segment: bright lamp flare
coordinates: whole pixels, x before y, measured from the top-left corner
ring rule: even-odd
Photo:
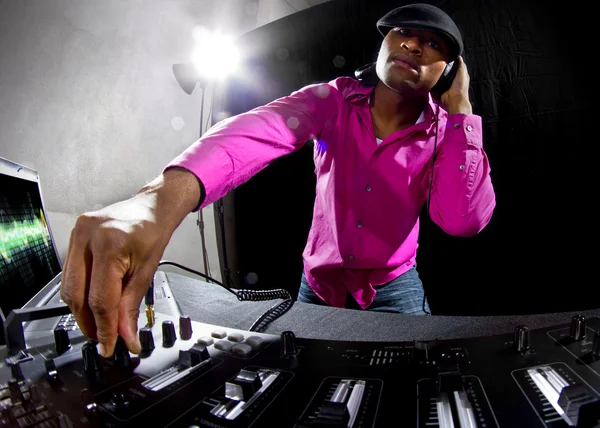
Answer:
[[[212,79],[221,79],[233,73],[238,65],[240,60],[239,52],[234,45],[233,38],[229,37],[218,32],[212,32],[202,27],[195,27],[193,34],[196,44],[191,56],[191,60],[201,76]]]

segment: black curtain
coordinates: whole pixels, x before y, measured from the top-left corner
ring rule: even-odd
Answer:
[[[447,236],[422,213],[418,268],[434,314],[475,315],[538,313],[596,308],[593,263],[592,209],[595,192],[592,188],[593,158],[588,146],[595,143],[591,98],[592,60],[597,50],[597,37],[591,36],[590,15],[574,4],[527,0],[456,1],[429,2],[450,13],[462,32],[465,45],[464,57],[471,79],[470,96],[475,114],[483,117],[484,147],[489,157],[498,204],[491,223],[478,235],[469,239]],[[242,35],[238,45],[246,55],[243,78],[232,79],[218,88],[212,112],[225,111],[235,115],[288,94],[308,84],[329,81],[341,75],[352,76],[356,68],[375,59],[382,39],[375,26],[376,20],[391,9],[411,2],[363,0],[336,0],[305,10]],[[315,179],[311,145],[307,144],[300,151],[279,159],[218,202],[223,208],[218,224],[224,227],[225,252],[220,238],[221,263],[226,258],[234,287],[263,289],[286,288],[296,297],[302,270],[302,254],[311,222],[315,191]]]

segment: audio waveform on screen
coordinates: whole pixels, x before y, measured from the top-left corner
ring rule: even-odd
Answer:
[[[22,250],[30,245],[39,244],[42,240],[47,247],[50,239],[45,217],[40,208],[40,217],[32,221],[28,220],[18,221],[13,221],[9,224],[4,224],[0,223],[0,256],[7,261],[11,261],[11,256],[18,251]]]

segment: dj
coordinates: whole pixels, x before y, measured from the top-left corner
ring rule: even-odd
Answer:
[[[463,42],[458,28],[446,13],[425,3],[395,8],[377,23],[384,38],[376,61],[374,85],[345,76],[329,82],[311,85],[278,100],[218,123],[164,169],[163,173],[131,198],[97,211],[81,214],[72,232],[64,268],[61,296],[70,307],[85,335],[100,342],[100,354],[110,356],[119,333],[131,352],[138,353],[137,325],[139,306],[173,232],[189,213],[210,204],[266,167],[272,160],[298,150],[307,140],[314,140],[317,182],[313,221],[304,253],[304,267],[298,301],[422,315],[427,308],[415,264],[420,210],[427,204],[430,218],[448,234],[465,237],[477,234],[488,224],[495,207],[495,196],[490,177],[490,167],[482,145],[481,117],[473,114],[468,94],[470,78],[462,56]],[[452,60],[457,74],[438,100],[433,86],[445,75]]]

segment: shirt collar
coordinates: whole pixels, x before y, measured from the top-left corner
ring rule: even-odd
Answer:
[[[362,100],[368,100],[370,96],[373,92],[376,86],[370,85],[366,85],[361,82],[358,82],[358,85],[347,93],[345,97],[346,100],[351,102],[356,103]],[[428,96],[428,103],[418,119],[416,123],[419,123],[427,120],[428,118],[430,122],[435,121],[435,113],[436,105],[430,93]],[[440,115],[442,115],[443,108],[440,108]]]

